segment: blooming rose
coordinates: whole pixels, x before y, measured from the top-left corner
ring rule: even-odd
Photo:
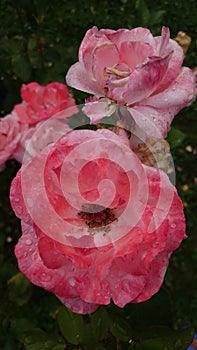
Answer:
[[[23,126],[19,123],[17,115],[13,111],[13,113],[6,116],[0,119],[0,171],[4,169],[4,164],[8,159],[13,158],[13,154],[15,150],[16,149],[20,139],[23,132],[28,129],[28,126]]]
[[[55,293],[64,304],[75,312],[83,314],[93,312],[101,304],[108,305],[111,299],[121,308],[127,303],[135,303],[145,301],[158,291],[162,283],[171,252],[178,247],[185,236],[185,222],[182,205],[175,189],[170,182],[166,174],[158,169],[143,165],[122,138],[108,130],[100,129],[96,131],[88,130],[73,130],[24,164],[12,183],[10,195],[11,203],[16,215],[21,219],[23,233],[16,247],[15,251],[20,270],[35,284]]]
[[[14,111],[18,114],[19,121],[22,123],[34,124],[38,122],[49,118],[60,111],[67,109],[68,113],[67,117],[72,114],[77,112],[77,108],[75,108],[75,101],[69,94],[68,88],[65,85],[58,82],[53,82],[45,86],[41,86],[36,82],[32,82],[28,84],[23,84],[21,89],[22,103],[18,104],[14,107]],[[68,108],[73,107],[74,108]]]
[[[79,49],[79,62],[75,63],[69,70],[66,77],[67,84],[78,89],[95,95],[98,97],[107,97],[113,103],[123,104],[129,107],[130,112],[132,116],[141,128],[145,129],[150,136],[157,137],[165,137],[172,121],[175,115],[184,107],[193,101],[196,93],[195,90],[194,77],[190,69],[182,66],[184,56],[182,48],[174,40],[170,39],[170,33],[168,28],[163,27],[161,36],[153,37],[149,30],[141,27],[130,30],[124,29],[114,30],[104,29],[98,30],[96,26],[88,30],[83,40]],[[96,114],[98,117],[98,106],[96,105],[97,110]],[[108,109],[110,104],[106,102]],[[97,116],[95,121],[98,122]]]

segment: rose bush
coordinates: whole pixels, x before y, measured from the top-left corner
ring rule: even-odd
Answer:
[[[21,90],[22,103],[18,104],[14,107],[14,111],[16,112],[21,123],[27,123],[32,125],[38,122],[49,118],[60,111],[67,109],[69,110],[69,107],[75,106],[75,101],[69,94],[67,86],[58,82],[54,82],[50,83],[45,86],[40,85],[36,82],[32,82],[28,84],[23,84]],[[74,113],[74,108],[70,109],[70,113],[68,112],[68,117],[72,113]]]
[[[88,30],[83,40],[79,49],[79,62],[75,63],[68,71],[66,78],[67,84],[77,89],[96,95],[97,98],[106,97],[113,103],[123,104],[129,107],[130,112],[132,116],[141,128],[145,129],[150,136],[157,137],[165,137],[172,121],[175,115],[184,107],[191,103],[195,97],[196,93],[195,89],[194,76],[191,70],[186,67],[182,67],[184,56],[182,48],[178,45],[176,41],[170,39],[170,33],[168,27],[163,27],[161,36],[153,37],[151,33],[148,29],[139,27],[131,30],[124,29],[114,30],[104,29],[98,30],[96,26]],[[96,118],[95,122],[98,122],[98,107],[96,104]],[[106,102],[106,108],[109,108],[109,102]]]
[[[11,203],[16,215],[21,219],[23,233],[15,249],[20,270],[35,284],[55,293],[64,304],[75,312],[83,314],[93,312],[101,304],[108,305],[111,299],[121,308],[128,303],[135,303],[145,301],[158,291],[162,283],[171,252],[178,247],[185,236],[185,222],[182,205],[175,189],[161,170],[144,166],[123,140],[111,131],[102,129],[97,131],[85,130],[77,130],[69,132],[54,144],[46,148],[39,154],[24,164],[12,182],[10,194]]]

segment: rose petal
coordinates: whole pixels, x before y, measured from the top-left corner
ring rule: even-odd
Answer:
[[[163,58],[153,58],[149,59],[147,63],[144,64],[140,67],[134,70],[129,79],[128,86],[123,96],[128,106],[138,102],[151,95],[157,87],[157,86],[162,80],[167,69],[170,58],[170,56]]]
[[[120,47],[120,61],[127,64],[131,71],[133,71],[138,65],[143,63],[147,57],[149,57],[153,55],[153,48],[148,43],[136,42],[132,42],[128,41],[130,42],[123,42]]]
[[[69,68],[69,69],[66,76],[66,83],[70,86],[74,88],[78,89],[82,91],[94,94],[99,97],[99,96],[103,96],[103,92],[101,87],[99,86],[97,82],[90,77],[89,76],[84,68],[83,64],[78,62],[77,62]]]

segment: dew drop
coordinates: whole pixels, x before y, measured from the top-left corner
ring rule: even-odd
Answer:
[[[172,223],[174,224],[171,224],[171,228],[176,228],[176,224]]]
[[[28,207],[30,207],[30,208],[34,206],[34,202],[32,198],[28,198],[26,201]]]
[[[43,282],[49,282],[51,280],[51,276],[46,274],[47,273],[42,273],[40,277]]]
[[[25,241],[26,245],[30,246],[32,244],[32,240],[28,239]]]
[[[17,197],[15,197],[14,200],[15,202],[19,202],[19,198]]]
[[[73,286],[75,285],[75,279],[74,278],[70,278],[69,281],[70,285]]]
[[[29,234],[33,234],[34,232],[34,231],[33,227],[29,229]]]
[[[22,212],[22,207],[18,206],[17,209],[17,214],[19,214],[19,216]]]

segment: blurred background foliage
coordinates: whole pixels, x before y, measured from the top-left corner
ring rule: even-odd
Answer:
[[[0,348],[4,350],[37,350],[92,349],[103,350],[107,349],[184,350],[191,342],[193,335],[193,327],[197,328],[197,217],[196,213],[197,205],[196,189],[197,185],[196,162],[197,146],[196,142],[197,130],[196,121],[197,103],[185,109],[175,118],[172,129],[168,137],[176,167],[177,187],[184,204],[187,221],[187,230],[188,238],[172,256],[164,284],[160,292],[147,302],[137,305],[128,305],[123,309],[119,309],[113,305],[102,307],[92,315],[83,317],[74,314],[61,305],[55,296],[33,285],[19,272],[14,254],[14,247],[20,235],[20,224],[10,208],[9,199],[9,185],[20,166],[15,162],[9,161],[5,170],[0,175],[0,233],[0,296],[1,300],[0,315]],[[181,30],[191,36],[192,42],[184,63],[191,68],[196,66],[197,9],[195,0],[182,1],[156,0],[122,0],[110,2],[106,0],[66,0],[51,2],[44,0],[0,0],[0,112],[2,116],[10,112],[16,103],[20,101],[20,84],[35,81],[44,84],[53,81],[65,82],[66,69],[77,60],[78,47],[87,29],[95,25],[101,28],[129,28],[140,26],[149,27],[154,35],[159,35],[162,25],[169,26],[172,38]],[[83,102],[85,94],[75,91],[71,91],[79,104]],[[190,327],[184,330],[180,329],[186,324]]]

